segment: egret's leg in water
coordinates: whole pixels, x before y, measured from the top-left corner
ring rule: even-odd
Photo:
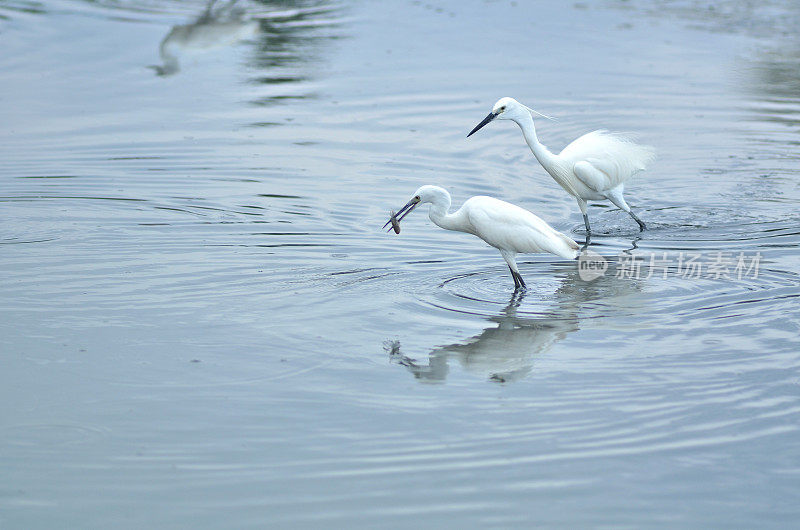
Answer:
[[[646,229],[646,224],[633,213],[623,197],[621,186],[619,186],[605,193],[606,197],[614,204],[621,209],[629,214],[639,226],[641,232]]]
[[[510,270],[515,283],[515,291],[519,289],[525,289],[526,285],[519,272],[518,269],[515,258],[516,253],[512,251],[505,250],[501,250],[500,252],[502,256],[507,263]]]
[[[587,202],[581,198],[577,198],[578,205],[582,213],[586,230],[586,239],[585,244],[588,245],[591,239],[591,229],[588,216],[587,209]]]
[[[514,270],[512,270],[509,264],[509,269],[511,273],[515,286],[515,292],[520,288],[520,284],[516,274]]]
[[[632,211],[628,211],[628,212],[632,218],[636,221],[640,228],[640,231],[643,231],[647,228],[645,223],[635,215]]]

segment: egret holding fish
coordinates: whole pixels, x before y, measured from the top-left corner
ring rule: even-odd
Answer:
[[[449,213],[451,202],[451,196],[445,189],[437,186],[425,185],[418,189],[411,200],[389,219],[383,228],[391,225],[390,230],[400,233],[399,223],[420,204],[430,204],[429,217],[436,225],[444,229],[469,233],[479,237],[491,246],[497,248],[508,265],[515,285],[515,290],[525,289],[526,285],[519,271],[515,258],[518,253],[549,253],[568,259],[576,259],[579,254],[579,246],[574,240],[557,231],[536,215],[527,210],[501,200],[486,196],[476,196],[469,199],[455,212]]]
[[[652,147],[640,145],[623,136],[603,130],[593,131],[578,138],[565,147],[558,155],[551,152],[538,140],[531,112],[547,117],[509,97],[504,97],[497,101],[492,110],[466,137],[470,136],[493,120],[511,120],[519,125],[526,141],[538,161],[560,186],[576,199],[582,213],[587,233],[587,243],[592,235],[587,212],[587,201],[608,200],[631,216],[638,223],[641,232],[646,229],[645,223],[631,211],[623,196],[625,182],[634,175],[646,169],[648,163],[654,159],[656,153]]]

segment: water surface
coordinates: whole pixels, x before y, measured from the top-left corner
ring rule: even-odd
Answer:
[[[230,10],[196,1],[0,1],[3,82],[0,101],[0,347],[2,354],[0,437],[0,523],[7,528],[100,527],[325,527],[702,526],[785,527],[800,517],[800,340],[800,234],[798,150],[800,143],[800,44],[795,30],[799,12],[778,2],[548,2],[239,2]],[[491,194],[530,209],[579,241],[584,227],[577,205],[537,165],[514,124],[496,122],[467,140],[464,135],[506,94],[559,119],[537,122],[541,140],[555,151],[592,128],[631,132],[660,151],[656,164],[628,186],[628,199],[651,228],[641,235],[627,215],[603,203],[589,209],[597,233],[592,248],[611,262],[605,277],[585,283],[575,265],[547,256],[526,256],[521,269],[531,290],[519,297],[498,252],[465,235],[440,231],[419,211],[406,220],[400,237],[380,231],[389,209],[401,207],[420,184],[444,185],[458,204],[471,195]],[[710,260],[719,253],[760,257],[758,276],[688,278],[673,260],[695,252]],[[649,258],[667,255],[668,266],[632,279],[619,271],[627,257]]]

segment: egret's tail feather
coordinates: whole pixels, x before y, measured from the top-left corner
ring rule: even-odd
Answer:
[[[567,259],[575,259],[579,256],[580,252],[580,246],[572,239],[568,236],[560,232],[556,232],[556,234],[564,244],[561,248],[557,249],[560,251],[554,253],[558,255]]]

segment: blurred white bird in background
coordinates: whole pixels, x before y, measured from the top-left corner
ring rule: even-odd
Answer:
[[[177,73],[180,69],[180,58],[190,54],[196,54],[233,45],[256,36],[259,32],[259,21],[248,16],[244,8],[236,6],[237,0],[231,0],[215,8],[216,0],[210,0],[202,14],[193,23],[173,26],[170,31],[161,42],[159,48],[160,57],[164,64],[150,67],[160,76],[167,76]]]
[[[418,189],[411,200],[389,219],[384,228],[390,226],[399,234],[399,222],[403,219],[420,204],[430,203],[429,217],[435,224],[444,229],[469,233],[482,239],[491,246],[497,248],[508,265],[515,283],[515,290],[527,287],[519,272],[515,258],[517,253],[537,253],[546,252],[568,259],[576,259],[579,254],[579,245],[567,236],[557,231],[536,215],[515,205],[487,196],[476,196],[469,199],[455,212],[449,213],[451,202],[450,194],[444,189],[437,186],[425,185]]]
[[[531,112],[547,117],[509,97],[504,97],[497,101],[492,111],[466,136],[470,136],[493,120],[511,120],[519,125],[526,141],[538,161],[560,186],[576,199],[583,216],[589,243],[591,232],[587,211],[587,201],[608,200],[629,214],[637,222],[642,232],[646,227],[645,223],[633,213],[623,197],[624,183],[635,174],[644,170],[655,157],[655,150],[649,146],[640,145],[620,135],[601,130],[593,131],[578,138],[568,145],[558,154],[551,153],[538,139]]]

